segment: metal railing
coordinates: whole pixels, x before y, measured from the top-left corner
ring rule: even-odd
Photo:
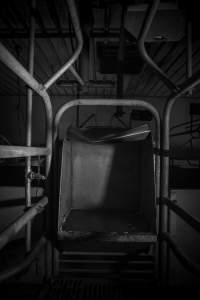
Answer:
[[[45,175],[46,179],[49,174],[52,157],[52,124],[53,118],[51,102],[47,90],[60,76],[70,68],[71,72],[75,75],[78,81],[82,84],[84,83],[78,74],[77,74],[72,65],[78,57],[81,51],[83,43],[83,40],[76,8],[75,4],[73,0],[67,0],[69,10],[74,29],[78,42],[77,50],[62,68],[58,71],[44,84],[39,83],[33,76],[34,66],[34,55],[35,33],[35,23],[33,14],[30,17],[30,33],[29,62],[28,71],[24,68],[18,60],[0,43],[0,60],[20,78],[28,85],[27,100],[27,111],[26,134],[26,146],[0,146],[0,158],[11,158],[22,157],[26,158],[26,170],[25,175],[26,181],[25,185],[26,191],[26,206],[28,210],[13,223],[0,233],[0,249],[2,249],[10,240],[17,233],[26,225],[26,251],[29,253],[25,260],[15,267],[0,273],[0,281],[5,279],[17,273],[31,263],[34,258],[39,252],[41,247],[46,243],[46,239],[43,236],[33,250],[31,252],[31,220],[44,209],[48,202],[48,198],[46,196],[36,204],[32,206],[31,199],[31,178],[29,175],[31,172],[31,156],[46,156]],[[46,119],[46,142],[45,147],[32,147],[32,103],[33,90],[41,97],[45,107]],[[35,0],[32,0],[32,9],[35,10]]]
[[[175,243],[169,233],[169,216],[168,212],[171,210],[181,218],[189,225],[199,233],[200,221],[189,214],[180,207],[169,200],[169,164],[170,156],[169,158],[170,150],[170,118],[172,109],[176,100],[189,91],[190,91],[200,83],[200,71],[193,75],[191,69],[192,65],[191,56],[191,32],[189,32],[188,41],[187,40],[188,54],[187,59],[188,79],[179,87],[174,84],[170,79],[152,59],[148,54],[145,47],[145,40],[154,18],[160,2],[160,0],[153,0],[149,6],[138,38],[138,46],[140,53],[144,60],[152,69],[157,75],[160,80],[167,85],[171,93],[165,104],[163,115],[163,122],[161,146],[161,181],[160,200],[159,204],[160,208],[159,217],[159,235],[160,239],[159,258],[160,273],[164,283],[166,283],[166,277],[168,266],[167,267],[169,252],[169,248],[173,251],[175,255],[184,266],[190,271],[199,276],[200,276],[200,265],[199,267],[194,264]],[[163,246],[163,240],[167,245],[167,247]]]
[[[162,70],[151,58],[147,52],[146,48],[145,47],[145,40],[151,26],[153,20],[157,11],[160,1],[161,0],[155,0],[153,1],[152,1],[148,8],[141,30],[139,34],[138,41],[138,48],[141,56],[144,60],[152,69],[171,91],[176,91],[179,89]]]
[[[61,118],[66,110],[73,106],[81,105],[134,106],[139,106],[150,110],[154,117],[156,122],[156,149],[156,194],[158,199],[160,196],[160,237],[161,241],[167,242],[168,245],[180,260],[188,269],[194,273],[199,275],[199,270],[182,252],[173,241],[168,232],[168,224],[167,209],[171,209],[195,229],[199,230],[199,221],[188,215],[186,211],[181,211],[180,208],[169,203],[169,154],[170,149],[169,128],[171,112],[175,101],[189,90],[200,84],[200,71],[189,78],[182,87],[177,88],[168,77],[153,61],[147,53],[144,45],[146,36],[150,27],[160,1],[154,0],[148,11],[139,36],[138,45],[141,55],[148,65],[149,64],[163,82],[168,86],[172,93],[167,102],[164,109],[161,151],[161,158],[162,164],[160,169],[160,117],[156,109],[150,104],[141,100],[119,99],[80,99],[68,102],[57,112],[54,124],[54,142],[56,138],[58,126]],[[48,176],[51,164],[52,150],[52,108],[49,96],[46,90],[69,68],[73,71],[72,65],[78,57],[81,51],[83,41],[80,26],[74,1],[68,0],[70,13],[78,43],[77,49],[70,59],[64,66],[43,85],[38,82],[33,76],[34,48],[34,24],[33,19],[30,34],[29,71],[26,70],[4,46],[0,42],[0,60],[28,85],[29,89],[29,108],[30,118],[27,127],[27,147],[15,146],[0,146],[0,158],[19,157],[28,157],[40,155],[46,156],[46,176]],[[46,118],[46,143],[45,148],[31,147],[31,132],[32,92],[33,91],[40,95],[45,106]],[[0,235],[0,245],[5,246],[12,236],[17,232],[33,218],[40,211],[39,207],[44,207],[47,203],[47,199],[45,198],[32,207],[26,212],[15,222],[3,232]],[[43,237],[35,248],[21,264],[0,274],[0,281],[18,272],[32,261],[42,245],[46,242]],[[30,190],[28,180],[26,183],[27,193],[26,198],[30,197]],[[74,71],[74,74],[78,79],[81,84],[83,83],[81,78]],[[30,170],[30,159],[27,159],[27,170]],[[161,250],[162,258],[166,259],[165,255]],[[27,250],[30,248],[30,242],[28,242]],[[30,201],[27,201],[28,206],[31,206]],[[30,234],[30,230],[28,230],[26,235]],[[162,201],[162,199],[168,199],[167,201]],[[161,169],[161,182],[160,179],[160,171]],[[26,240],[30,240],[30,236]]]
[[[171,238],[168,232],[169,224],[168,210],[172,210],[188,224],[198,231],[200,224],[200,220],[195,218],[179,207],[171,203],[169,203],[170,199],[169,194],[169,173],[170,151],[170,120],[172,109],[176,101],[180,97],[187,92],[197,86],[200,82],[200,70],[198,72],[185,81],[183,85],[181,86],[180,91],[170,96],[169,97],[165,105],[163,115],[163,136],[161,145],[161,156],[162,154],[161,163],[161,222],[160,226],[161,228],[161,232],[166,238],[166,233],[168,238],[163,240],[169,245],[173,252],[175,248],[177,253],[179,252],[180,257],[184,257],[184,261],[188,261],[186,265],[188,265],[191,272],[193,270],[195,274],[197,274],[196,269],[199,269],[199,275],[200,273],[200,266],[198,267],[188,259],[180,248],[171,246],[174,245],[174,242],[169,242]],[[163,253],[163,268],[166,269],[170,267],[167,267],[168,255],[170,254],[164,246]]]

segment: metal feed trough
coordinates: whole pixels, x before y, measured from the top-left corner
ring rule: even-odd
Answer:
[[[154,160],[153,142],[151,132],[147,124],[127,131],[117,128],[101,128],[95,127],[82,130],[78,129],[70,128],[66,137],[62,142],[61,148],[59,196],[58,219],[58,239],[64,241],[78,242],[117,242],[118,244],[137,243],[152,243],[156,242],[156,197],[157,189],[156,184],[158,176],[156,176],[156,170],[159,171],[158,160]]]

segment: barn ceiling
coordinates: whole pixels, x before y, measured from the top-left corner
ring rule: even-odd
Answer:
[[[67,0],[37,0],[35,10],[31,8],[30,1],[25,0],[17,1],[1,1],[0,20],[0,40],[19,61],[27,68],[28,63],[29,31],[29,25],[30,13],[34,15],[36,24],[35,61],[34,76],[42,83],[46,82],[68,59],[76,46],[76,42],[68,11]],[[183,5],[183,1],[160,1],[163,6],[158,16],[158,24],[155,23],[147,41],[148,53],[176,85],[180,85],[187,77],[187,50],[188,44],[187,27],[189,19],[192,29],[192,73],[200,69],[200,40],[197,29],[199,19],[195,17],[195,6],[191,5],[188,7]],[[88,71],[90,83],[95,80],[103,84],[96,86],[88,84],[78,92],[84,96],[105,97],[116,97],[116,74],[103,74],[100,69],[100,62],[97,53],[97,46],[99,42],[109,45],[113,43],[119,43],[120,28],[120,16],[121,6],[120,1],[98,0],[78,1],[79,11],[84,32],[88,34],[85,38],[89,51]],[[137,74],[125,74],[123,97],[144,96],[167,96],[169,92],[168,88],[159,79],[145,63]],[[137,32],[145,15],[146,1],[127,1],[129,9],[129,19],[125,18],[126,28],[126,37],[129,47],[136,47]],[[25,85],[6,67],[0,62],[0,95],[23,95],[26,91]],[[76,95],[78,85],[74,82],[75,78],[68,70],[61,78],[62,83],[54,84],[50,90],[50,95]],[[193,97],[198,97],[200,93],[198,86],[193,92]],[[79,72],[79,62],[75,66]],[[161,34],[159,36],[159,31],[162,26]],[[107,81],[113,84],[106,85]],[[163,26],[159,25],[161,20]]]

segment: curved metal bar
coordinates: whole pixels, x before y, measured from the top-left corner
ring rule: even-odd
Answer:
[[[162,189],[161,193],[163,198],[169,198],[168,191],[169,166],[169,162],[170,140],[170,122],[171,112],[176,100],[184,94],[189,90],[194,88],[195,87],[200,84],[200,71],[199,71],[191,77],[182,85],[181,90],[177,93],[170,96],[167,101],[164,108],[163,117],[163,132],[162,145],[163,155],[162,162],[163,160],[162,175]]]
[[[155,108],[154,106],[147,102],[141,100],[129,99],[77,99],[69,102],[65,104],[60,108],[56,114],[54,121],[54,143],[56,139],[59,123],[63,115],[69,108],[80,105],[91,106],[129,106],[143,107],[151,112],[155,119],[156,125],[156,151],[157,149],[156,158],[156,179],[155,177],[156,183],[156,196],[159,197],[160,189],[160,135],[160,125],[161,127],[160,117],[158,112]]]
[[[74,0],[67,0],[68,6],[70,12],[71,18],[75,32],[78,41],[78,45],[76,50],[72,56],[63,67],[54,74],[53,77],[48,80],[44,85],[45,89],[48,89],[62,74],[68,70],[77,59],[80,54],[81,51],[83,46],[83,39],[78,17],[77,10],[75,5]],[[74,72],[73,68],[72,70],[71,68],[71,72]]]
[[[40,254],[41,250],[45,245],[47,241],[45,237],[41,237],[41,238],[34,248],[26,257],[21,263],[19,263],[13,267],[5,270],[0,273],[0,282],[1,282],[15,275],[16,275],[25,269],[31,264],[38,254]]]
[[[162,236],[162,238],[169,246],[173,252],[176,257],[186,269],[195,275],[199,277],[200,277],[200,267],[195,264],[192,260],[185,255],[181,249],[177,245],[170,236],[169,234],[165,233]]]
[[[160,0],[154,0],[150,5],[148,9],[147,14],[142,25],[138,40],[138,48],[141,55],[145,62],[152,68],[171,91],[178,91],[178,88],[169,78],[161,69],[151,58],[148,54],[145,47],[145,40],[157,10],[160,2]]]
[[[50,99],[48,94],[45,90],[43,86],[44,85],[39,84],[35,78],[25,69],[9,51],[0,43],[0,60],[19,77],[31,88],[42,97],[42,99],[45,105],[46,115],[46,146],[50,151],[50,153],[47,158],[46,169],[46,176],[47,176],[50,168],[52,152],[52,122],[53,118],[52,113],[52,107]]]
[[[183,220],[195,230],[199,233],[200,233],[200,219],[197,218],[193,216],[186,211],[181,207],[172,201],[171,201],[168,199],[162,199],[162,203],[167,205],[169,208],[170,209]]]
[[[2,232],[0,234],[0,250],[9,242],[12,237],[16,234],[31,220],[44,209],[44,208],[48,203],[48,198],[46,197],[44,197],[36,204],[29,209],[21,216],[8,227]]]
[[[187,80],[182,86],[179,92],[171,95],[166,102],[163,113],[163,126],[162,139],[162,143],[161,150],[162,148],[161,157],[161,199],[169,199],[169,170],[170,138],[170,122],[171,112],[176,100],[184,94],[189,90],[200,84],[200,71],[199,71]],[[164,233],[168,231],[168,209],[165,204],[161,202],[160,209],[160,233]],[[163,247],[162,254],[162,263],[165,269],[166,265],[165,255],[167,260],[168,253],[167,249]]]

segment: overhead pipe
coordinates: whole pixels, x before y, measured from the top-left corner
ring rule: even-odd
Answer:
[[[68,30],[67,34],[67,36],[65,32],[64,34],[61,32],[57,32],[57,34],[51,32],[51,34],[49,34],[47,33],[45,28],[38,11],[37,9],[32,9],[31,5],[30,7],[31,13],[32,13],[34,17],[38,22],[41,28],[42,28],[42,32],[40,32],[39,36],[37,32],[36,34],[36,38],[49,38],[47,39],[54,38],[65,38],[70,37],[70,34]],[[76,71],[73,65],[69,69],[73,75],[74,75],[78,82],[82,85],[84,84],[82,79],[81,79],[79,75]],[[20,37],[19,34],[16,36]],[[28,36],[24,37],[25,38]]]
[[[169,78],[162,70],[151,58],[147,52],[147,51],[145,47],[145,41],[153,20],[157,11],[159,6],[160,0],[153,0],[148,9],[144,20],[142,26],[138,39],[138,48],[141,56],[144,60],[155,72],[158,76],[166,85],[170,90],[174,92],[178,91],[178,88]]]
[[[49,151],[49,154],[46,161],[46,177],[48,174],[50,169],[52,153],[52,121],[53,117],[52,116],[52,107],[50,99],[48,94],[45,89],[43,85],[38,83],[38,82],[20,63],[3,45],[4,44],[0,43],[0,60],[20,78],[32,89],[41,96],[43,101],[45,105],[46,115],[46,147]]]
[[[62,75],[70,68],[77,59],[79,56],[83,47],[83,39],[81,30],[78,16],[77,11],[74,0],[67,0],[67,2],[71,18],[76,36],[78,41],[78,45],[76,50],[72,56],[63,67],[54,74],[44,85],[45,89],[47,89]]]
[[[18,233],[26,224],[38,214],[41,213],[44,208],[48,203],[48,199],[49,198],[45,197],[40,200],[40,201],[30,208],[21,216],[9,226],[2,232],[0,234],[0,250],[10,241],[12,237]]]

